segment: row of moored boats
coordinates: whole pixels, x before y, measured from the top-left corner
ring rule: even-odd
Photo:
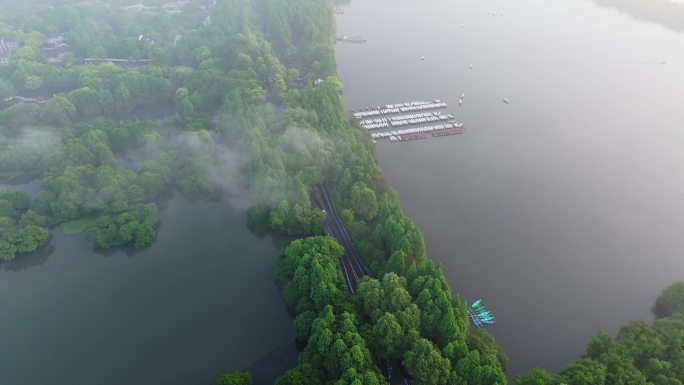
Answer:
[[[366,129],[371,130],[386,128],[392,128],[431,123],[442,121],[450,121],[455,119],[455,115],[443,114],[440,112],[431,112],[429,113],[421,113],[406,115],[376,118],[377,119],[366,119],[359,121],[359,124]]]
[[[394,104],[390,104],[383,106],[378,106],[357,111],[352,111],[352,115],[357,119],[361,119],[369,117],[398,114],[403,113],[429,110],[434,109],[446,108],[447,104],[440,99],[435,99],[431,101],[419,101]]]
[[[428,133],[434,131],[449,129],[463,129],[463,123],[449,122],[449,123],[426,126],[417,127],[398,130],[394,130],[385,132],[376,132],[370,134],[373,139],[382,139],[400,136],[402,135],[420,133]]]
[[[463,124],[455,121],[455,116],[438,111],[429,111],[447,108],[447,103],[440,99],[435,99],[431,101],[418,101],[372,107],[351,112],[361,126],[369,130],[377,130],[370,133],[374,142],[380,139],[388,139],[392,142],[417,140],[426,138],[428,133],[435,137],[460,134],[464,131]]]

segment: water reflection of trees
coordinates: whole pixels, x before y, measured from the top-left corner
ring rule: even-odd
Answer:
[[[120,246],[116,246],[106,249],[98,249],[94,250],[95,254],[105,257],[115,257],[124,255],[127,257],[133,257],[137,255],[146,252],[151,247],[149,246],[139,249],[138,249],[131,245],[124,245]]]
[[[613,8],[620,12],[624,13],[637,20],[656,23],[676,32],[684,32],[684,6],[680,4],[674,3],[669,0],[593,0],[599,5],[605,7]],[[350,4],[352,0],[334,0],[334,5],[346,5]]]
[[[613,8],[634,18],[641,21],[653,22],[661,25],[676,32],[684,32],[684,6],[665,0],[595,0],[596,3],[602,6]]]
[[[16,257],[13,261],[0,264],[0,269],[13,272],[18,272],[36,266],[43,265],[54,252],[56,248],[52,245],[42,248],[32,253]]]
[[[288,343],[273,350],[256,360],[246,368],[253,376],[253,383],[257,384],[261,383],[266,384],[271,384],[277,378],[289,369],[295,367],[297,363],[297,356],[298,352],[294,342]]]

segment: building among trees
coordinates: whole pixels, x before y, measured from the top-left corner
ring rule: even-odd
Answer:
[[[0,36],[0,65],[9,65],[10,61],[10,57],[13,50],[17,48],[17,43],[15,38],[10,36]]]

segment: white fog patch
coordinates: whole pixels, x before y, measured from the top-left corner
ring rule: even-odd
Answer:
[[[0,157],[8,162],[16,162],[24,165],[50,161],[54,159],[62,149],[63,143],[62,137],[56,133],[54,128],[46,127],[25,127],[20,130],[18,135],[13,138],[0,137],[0,145],[3,153]],[[12,164],[8,164],[8,166],[17,166]]]

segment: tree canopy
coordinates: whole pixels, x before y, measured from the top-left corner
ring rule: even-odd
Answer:
[[[654,310],[656,314],[659,318],[667,317],[676,314],[684,314],[684,281],[673,283],[673,284],[665,289],[658,298],[655,305]]]
[[[223,375],[216,381],[215,385],[252,385],[252,377],[250,373],[246,372],[230,372],[232,373],[227,373]]]
[[[669,315],[663,315],[650,325],[642,321],[630,322],[622,327],[614,339],[604,333],[599,333],[588,342],[586,355],[580,360],[570,363],[556,375],[551,375],[540,369],[536,369],[528,375],[515,377],[516,385],[557,385],[561,384],[594,385],[647,385],[651,384],[666,385],[681,385],[684,380],[684,314],[674,311]],[[676,283],[663,291],[655,305],[676,304],[677,293],[680,283]]]

